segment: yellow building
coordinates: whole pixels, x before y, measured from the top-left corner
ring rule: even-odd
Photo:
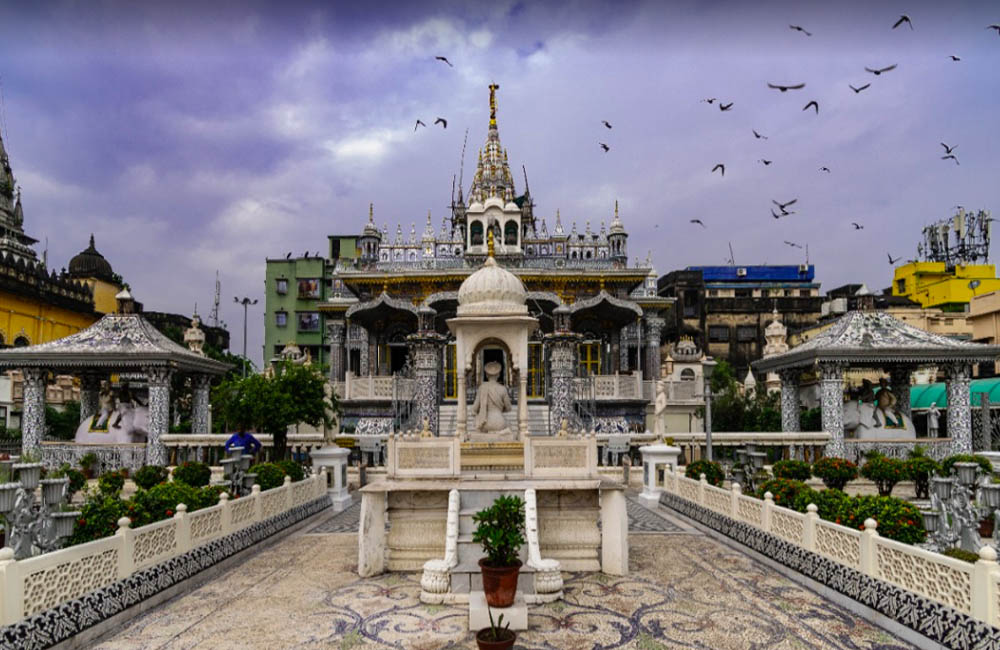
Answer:
[[[1000,289],[1000,280],[996,276],[995,266],[991,264],[976,264],[948,266],[945,262],[929,261],[909,262],[895,269],[892,290],[894,296],[904,296],[918,303],[923,307],[939,307],[947,309],[953,306],[966,306],[974,296]]]
[[[71,278],[82,280],[89,286],[92,292],[94,301],[94,309],[101,315],[114,312],[117,308],[115,297],[123,288],[120,279],[114,272],[109,262],[97,251],[93,234],[91,234],[88,248],[73,257],[69,262],[68,273]]]

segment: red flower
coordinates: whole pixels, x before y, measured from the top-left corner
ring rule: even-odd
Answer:
[[[167,509],[166,511],[166,515],[169,516],[173,516],[173,512],[171,509]]]
[[[86,520],[82,518],[78,520],[78,524],[82,526],[85,525],[86,525]]]

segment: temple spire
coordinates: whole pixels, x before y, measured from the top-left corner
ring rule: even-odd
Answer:
[[[474,178],[469,196],[471,202],[484,202],[493,196],[504,202],[512,201],[517,194],[509,167],[507,154],[500,142],[496,119],[496,90],[500,87],[494,83],[489,85],[490,95],[490,122],[486,141],[484,147],[480,149]]]
[[[497,107],[496,98],[496,91],[500,86],[492,82],[489,86],[490,94],[489,102],[490,110],[490,127],[494,129],[497,125],[496,118],[496,111]]]

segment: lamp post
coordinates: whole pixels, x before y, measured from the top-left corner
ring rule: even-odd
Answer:
[[[712,434],[711,411],[711,377],[717,363],[712,357],[708,356],[702,361],[704,385],[705,409],[705,415],[704,419],[706,439],[706,457],[708,461],[713,461]]]
[[[258,300],[256,299],[251,300],[250,298],[246,297],[241,298],[234,297],[234,303],[241,304],[244,308],[243,339],[243,359],[242,363],[243,367],[243,377],[246,378],[247,358],[247,312],[248,306],[257,304]]]

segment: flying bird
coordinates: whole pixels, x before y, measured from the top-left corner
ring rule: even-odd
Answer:
[[[716,170],[720,170],[721,175],[724,176],[725,172],[725,168],[724,164],[720,163],[715,165],[712,169],[713,174]]]
[[[895,29],[905,22],[906,22],[912,31],[913,29],[912,23],[909,16],[903,13],[897,21],[893,24],[892,29]]]
[[[783,216],[787,216],[793,213],[788,213],[778,214],[774,212],[773,207],[771,210],[771,215],[772,215],[774,219],[779,219]]]
[[[755,138],[759,139],[763,139],[767,140],[768,138],[769,137],[763,135],[752,129],[753,135],[754,133]]]
[[[958,165],[960,164],[957,158],[952,154],[947,154],[949,155],[941,156],[942,160],[951,159]]]
[[[719,106],[720,110],[724,112],[730,110],[733,105],[733,101],[728,104],[722,104],[721,101]]]
[[[607,144],[599,142],[599,146],[603,149],[605,153],[609,152],[610,148]]]
[[[959,57],[955,55],[949,55],[952,61],[958,62],[956,61],[961,61],[960,57]]]
[[[812,100],[803,107],[803,111],[807,110],[811,106],[815,109],[815,113],[818,114],[819,110],[818,102],[814,100]]]
[[[870,83],[864,85],[857,88],[856,88],[852,85],[849,84],[849,87],[857,94],[866,89],[870,87]]]
[[[426,126],[425,122],[424,124],[420,119],[417,119],[415,123],[414,132],[416,132],[417,128],[421,126],[427,127]]]
[[[896,68],[898,64],[893,64],[883,68],[878,69],[874,69],[866,67],[865,66],[865,70],[877,76],[885,72],[891,71]]]
[[[694,224],[698,224],[704,228],[706,228],[705,224],[699,219],[692,219],[691,218],[690,223]]]
[[[711,104],[717,100],[717,98],[708,98],[700,100],[702,102]]]
[[[819,168],[819,171],[824,172],[830,173],[831,171],[828,167],[824,166],[823,166]]]
[[[851,223],[855,230],[860,230],[864,228],[864,226],[855,222],[851,222]]]
[[[945,143],[941,142],[941,146],[944,147],[946,155],[947,154],[951,154],[956,147],[957,149],[957,145],[951,146],[950,146]]]
[[[446,57],[442,56],[435,56],[435,60],[441,61],[445,63],[450,67],[454,67],[451,63]]]
[[[892,265],[899,261],[902,257],[898,257],[894,259],[891,255],[887,253],[889,264]]]
[[[767,86],[772,89],[777,89],[783,93],[789,90],[795,90],[799,89],[804,88],[806,84],[802,83],[795,85],[781,85],[777,84],[767,83]]]
[[[763,159],[759,159],[759,163],[760,162],[766,166],[770,165],[773,161],[771,160]]]
[[[791,205],[795,204],[797,202],[797,198],[792,200],[785,203],[780,203],[776,200],[772,200],[773,203],[778,206],[782,213],[788,214],[786,208]]]
[[[612,125],[606,120],[603,120],[601,121],[604,126],[609,129],[612,129]]]
[[[801,248],[799,249],[803,248],[803,246],[799,244],[786,240],[785,239],[783,243],[792,247]]]
[[[435,120],[434,124],[442,124],[443,128],[447,129],[447,120],[443,118],[439,117]]]
[[[998,35],[1000,35],[1000,24],[992,24],[987,27],[987,29],[993,29],[997,31]]]
[[[309,257],[309,253],[307,250],[305,253],[304,251],[303,257],[304,259],[308,259]]]
[[[288,252],[286,256],[286,260],[291,258],[292,254],[291,250],[290,252]]]
[[[790,29],[804,33],[807,37],[813,35],[802,27],[797,25],[789,25]]]

